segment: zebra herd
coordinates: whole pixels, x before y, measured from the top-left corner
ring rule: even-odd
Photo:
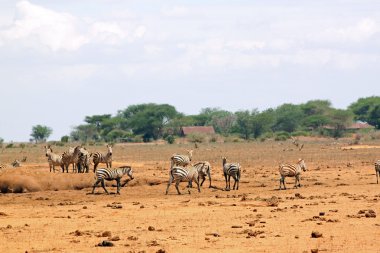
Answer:
[[[71,163],[73,167],[73,172],[82,173],[88,173],[91,162],[91,158],[94,165],[95,181],[92,192],[94,193],[96,186],[100,183],[106,193],[109,194],[105,187],[105,180],[109,181],[116,180],[117,184],[117,194],[120,194],[121,180],[124,175],[128,175],[131,180],[134,179],[131,166],[123,166],[116,168],[112,168],[112,146],[107,144],[107,153],[99,153],[101,152],[90,153],[82,146],[71,148],[60,155],[53,152],[51,146],[45,146],[45,153],[48,158],[50,172],[55,172],[55,166],[60,166],[63,173],[66,171],[68,174],[68,168]],[[178,194],[181,194],[179,187],[179,182],[188,182],[188,188],[192,187],[193,180],[197,186],[198,193],[207,176],[209,179],[209,188],[213,187],[211,176],[211,166],[209,162],[204,161],[191,164],[193,156],[193,150],[188,150],[186,155],[180,154],[173,154],[170,159],[171,164],[169,174],[169,179],[166,190],[167,195],[170,185],[174,182]],[[285,177],[295,177],[295,188],[301,187],[300,180],[301,171],[306,171],[306,165],[304,159],[299,159],[296,164],[283,164],[279,165],[280,181],[280,185],[279,189],[286,189],[285,182]],[[231,188],[230,178],[234,178],[233,190],[238,190],[241,176],[241,167],[239,163],[227,163],[227,158],[222,156],[222,167],[226,185],[225,190],[229,191]],[[380,176],[380,159],[375,164],[377,183]],[[107,168],[96,168],[101,163],[105,163]]]

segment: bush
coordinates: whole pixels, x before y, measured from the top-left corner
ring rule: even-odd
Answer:
[[[292,133],[291,132],[291,136],[297,137],[298,136],[310,136],[310,133],[306,131],[296,131]]]
[[[192,133],[187,136],[188,141],[192,142],[193,143],[201,143],[205,141],[205,136],[204,134],[196,133]]]
[[[66,143],[68,143],[69,139],[69,136],[66,135],[61,137],[61,142]]]
[[[168,143],[169,144],[173,144],[175,141],[175,137],[173,135],[169,135],[165,138]]]
[[[23,149],[27,146],[23,143],[20,143],[19,146],[19,147]]]
[[[276,132],[275,135],[275,141],[284,141],[290,138],[290,134],[289,133],[284,131],[279,131],[281,132]]]
[[[10,143],[6,145],[6,148],[13,148],[14,146],[14,144],[12,143]]]

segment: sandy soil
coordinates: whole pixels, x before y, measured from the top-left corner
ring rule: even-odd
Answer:
[[[378,240],[380,233],[380,184],[376,184],[376,178],[373,163],[380,155],[378,149],[363,149],[341,150],[348,143],[332,140],[306,141],[301,152],[289,142],[216,143],[200,145],[194,152],[194,161],[208,160],[212,165],[213,188],[208,188],[207,180],[199,194],[194,187],[189,195],[184,182],[180,187],[183,195],[177,195],[173,184],[168,195],[164,195],[168,178],[169,160],[170,155],[191,148],[191,144],[167,145],[118,145],[114,147],[114,166],[125,164],[133,165],[135,179],[122,188],[121,195],[105,195],[102,188],[98,188],[95,195],[90,195],[94,174],[75,174],[49,173],[46,159],[40,145],[23,148],[3,149],[0,159],[3,163],[26,155],[28,159],[21,168],[8,168],[0,172],[0,186],[2,191],[25,192],[0,194],[0,252],[161,252],[222,252],[310,252],[314,249],[324,252],[380,252]],[[305,159],[308,169],[301,177],[302,188],[293,189],[294,178],[286,178],[288,190],[279,191],[278,164],[282,162],[294,162],[301,157]],[[225,185],[221,167],[221,155],[241,163],[243,170],[239,191],[222,191]],[[114,247],[97,247],[104,239],[113,242]],[[102,146],[91,146],[90,150],[106,151]],[[320,238],[312,238],[312,232],[322,233]],[[109,184],[108,189],[111,193],[117,190]],[[368,145],[379,145],[379,143],[368,143]]]

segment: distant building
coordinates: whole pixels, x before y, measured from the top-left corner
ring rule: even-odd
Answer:
[[[366,122],[361,121],[358,121],[354,122],[350,125],[346,127],[346,130],[353,130],[370,129],[374,129],[375,127],[371,125]],[[334,129],[334,127],[330,125],[327,125],[322,128],[326,129]]]
[[[180,130],[181,136],[186,136],[189,134],[197,133],[208,134],[215,134],[215,130],[214,130],[213,126],[187,126],[185,127],[181,127],[181,132]]]

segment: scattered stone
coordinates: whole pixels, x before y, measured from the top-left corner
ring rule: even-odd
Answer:
[[[220,237],[221,235],[219,233],[215,232],[213,233],[206,233],[207,237],[208,236]]]
[[[111,237],[112,235],[110,231],[104,231],[101,235],[101,237]]]
[[[132,236],[130,236],[126,239],[134,241],[138,240],[138,237]]]
[[[8,216],[6,213],[2,212],[0,212],[0,216]]]
[[[5,228],[10,229],[13,227],[11,225],[6,225],[8,226]]]
[[[152,240],[154,241],[147,242],[147,246],[159,246],[158,242],[156,240]]]
[[[272,198],[266,200],[267,206],[270,206],[277,207],[279,203],[279,199],[275,196],[270,197]]]
[[[83,234],[84,233],[78,230],[77,229],[74,233],[75,236],[82,236]]]
[[[141,204],[140,209],[145,208],[145,207],[146,206],[142,205]]]
[[[165,249],[160,249],[155,252],[157,253],[166,253]]]
[[[319,250],[317,249],[311,249],[311,253],[318,253]]]
[[[149,226],[148,229],[150,231],[155,231],[155,228],[153,226]]]
[[[295,193],[295,197],[299,199],[304,199],[306,198],[299,193]]]
[[[83,209],[87,209],[87,206],[83,206]]]
[[[311,238],[318,238],[322,237],[322,233],[321,233],[317,231],[313,231],[311,234]]]
[[[120,239],[120,237],[119,236],[115,236],[111,238],[110,237],[110,241],[119,241]]]
[[[231,228],[242,228],[242,226],[238,225],[235,225],[231,226]]]
[[[325,214],[325,212],[321,212],[320,211],[319,216],[324,216]]]
[[[114,245],[115,244],[109,241],[103,240],[105,241],[100,242],[102,243],[97,244],[97,246],[102,247],[113,247]]]

